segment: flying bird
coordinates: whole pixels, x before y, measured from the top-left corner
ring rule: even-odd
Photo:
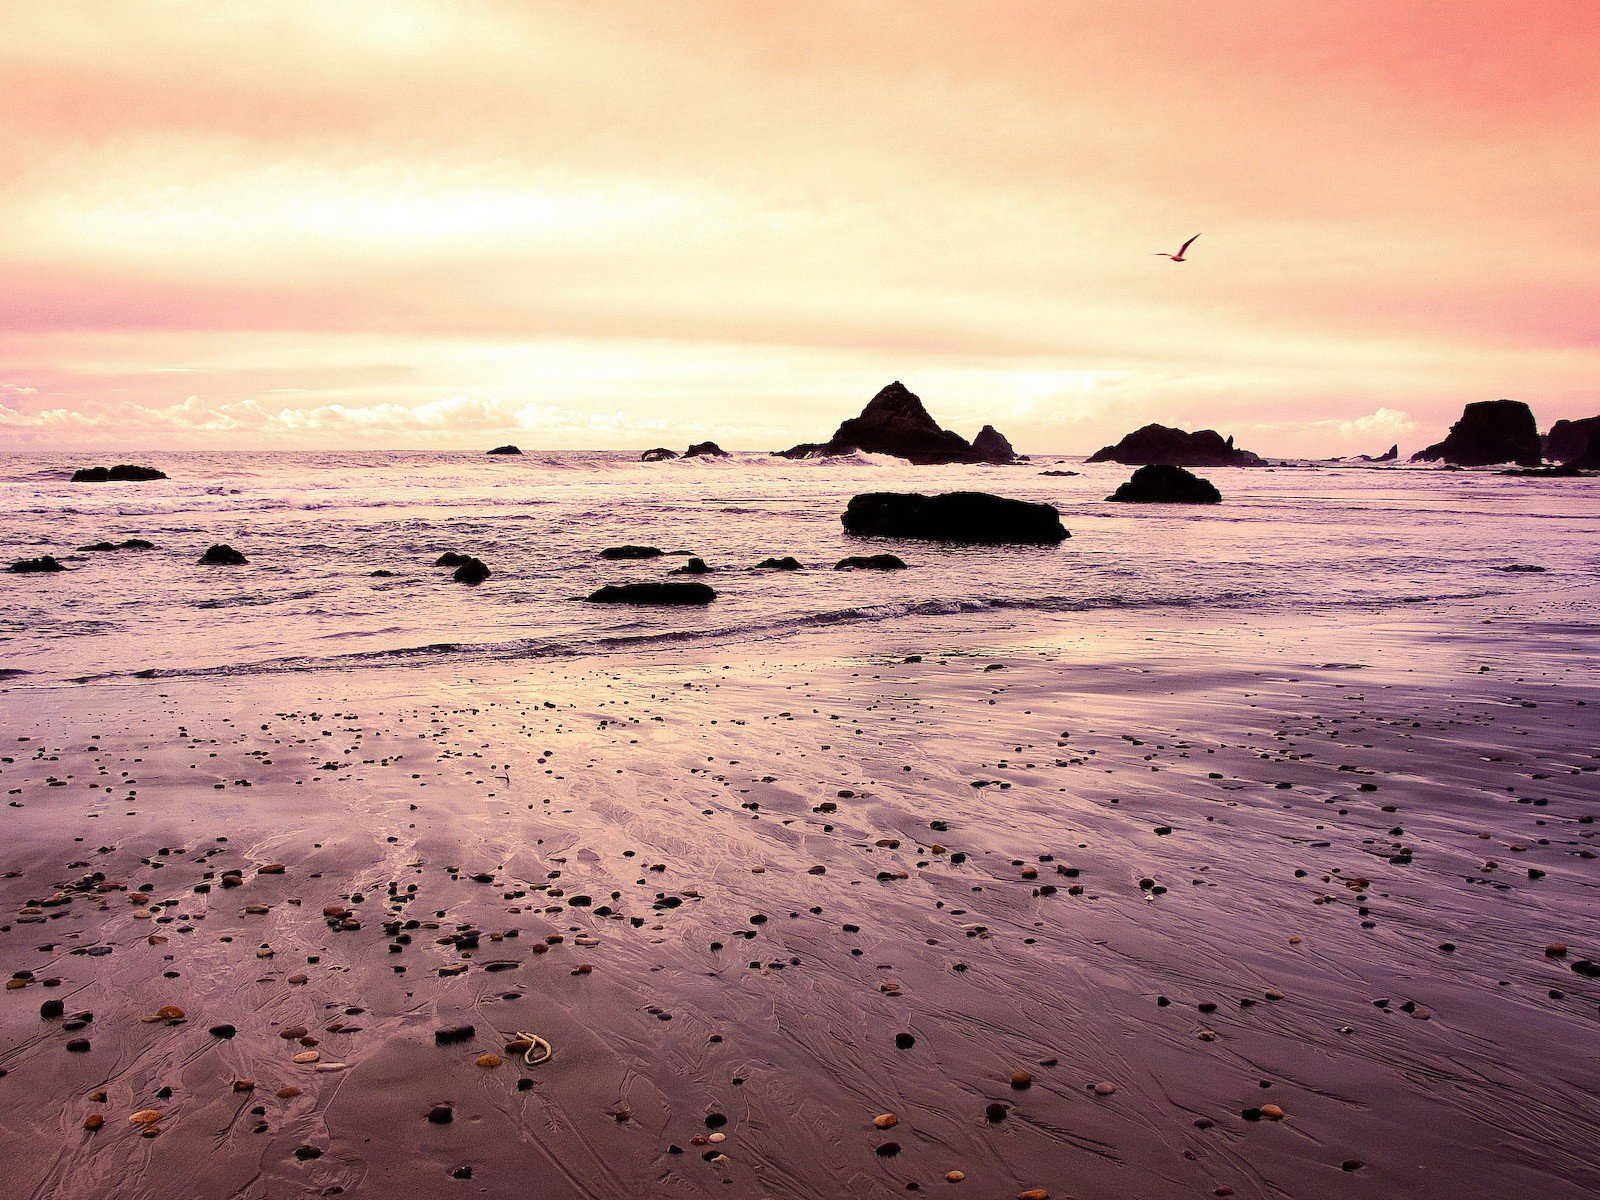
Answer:
[[[1171,254],[1163,252],[1153,252],[1158,256],[1169,258],[1171,261],[1179,263],[1186,261],[1185,254],[1189,247],[1200,235],[1197,234],[1185,241],[1176,254]]]

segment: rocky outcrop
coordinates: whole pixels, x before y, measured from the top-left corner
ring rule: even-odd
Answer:
[[[76,470],[71,478],[71,482],[138,482],[168,479],[164,472],[151,467],[129,464],[119,464],[111,467],[93,467]]]
[[[644,582],[605,586],[587,596],[587,602],[662,606],[705,605],[716,599],[716,592],[706,584],[694,582]]]
[[[47,555],[36,558],[20,560],[13,563],[7,568],[9,572],[21,574],[36,573],[51,573],[63,571],[67,569],[57,560],[52,556]]]
[[[1053,469],[1040,472],[1040,475],[1046,477],[1078,477],[1081,473],[1074,470],[1067,470]]]
[[[1007,438],[991,425],[985,424],[971,444],[973,451],[980,461],[1001,465],[1007,465],[1026,461],[1025,457],[1017,454]]]
[[[835,570],[867,569],[872,570],[899,570],[907,568],[907,564],[896,555],[885,553],[871,556],[850,556],[840,560],[835,566]]]
[[[1527,467],[1535,467],[1541,464],[1541,447],[1533,414],[1525,403],[1506,399],[1468,403],[1445,439],[1414,454],[1411,462],[1436,461],[1463,467],[1473,467],[1510,462]]]
[[[1158,464],[1141,467],[1106,500],[1114,502],[1141,503],[1213,504],[1221,502],[1221,494],[1213,484],[1181,467]]]
[[[491,571],[486,564],[476,557],[464,556],[458,564],[452,576],[453,581],[472,586],[477,586],[491,576]]]
[[[1558,420],[1550,429],[1545,441],[1545,459],[1586,467],[1600,467],[1600,416],[1574,420]]]
[[[139,550],[154,549],[154,544],[146,539],[131,538],[119,543],[104,541],[78,547],[78,552],[111,552],[123,550]]]
[[[1152,423],[1127,435],[1116,444],[1104,447],[1088,458],[1088,462],[1116,462],[1128,465],[1167,465],[1187,467],[1247,466],[1265,466],[1265,461],[1253,453],[1235,448],[1232,435],[1225,439],[1214,430],[1204,429],[1190,433],[1183,430]]]
[[[487,455],[519,456],[523,453],[518,447],[512,444],[506,444],[486,451]]]
[[[244,565],[248,561],[244,555],[226,544],[214,544],[208,548],[198,562],[205,565]]]
[[[604,549],[600,553],[602,558],[613,561],[646,559],[660,557],[664,553],[659,549],[652,546],[630,545],[612,546]]]
[[[918,539],[971,544],[1055,544],[1070,536],[1062,525],[1057,510],[1052,505],[1016,500],[978,492],[957,492],[931,496],[911,493],[870,493],[853,496],[840,520],[846,531],[855,535]]]
[[[918,465],[985,462],[964,438],[937,425],[916,395],[897,380],[884,388],[871,399],[859,416],[844,421],[827,443],[805,443],[777,453],[783,457],[799,459],[864,452],[897,456]]]
[[[675,451],[664,447],[656,447],[644,451],[641,455],[641,462],[655,462],[675,459],[679,457]]]
[[[690,445],[683,454],[684,458],[699,457],[728,457],[728,452],[720,448],[715,442],[708,441]]]
[[[701,557],[690,557],[684,565],[667,572],[672,575],[696,575],[709,573],[711,569]]]
[[[757,564],[758,569],[767,569],[785,571],[793,571],[802,569],[802,564],[795,558],[791,556],[770,557]]]
[[[1399,455],[1398,444],[1393,444],[1385,453],[1376,457],[1371,461],[1380,462],[1387,462],[1396,461]]]

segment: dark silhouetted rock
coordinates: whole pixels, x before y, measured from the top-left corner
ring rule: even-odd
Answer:
[[[1214,430],[1204,429],[1192,433],[1152,423],[1127,435],[1115,445],[1104,447],[1089,457],[1088,462],[1116,462],[1128,465],[1170,465],[1188,467],[1246,466],[1263,466],[1265,461],[1253,453],[1235,448],[1232,437],[1224,438]]]
[[[1495,473],[1502,476],[1534,478],[1573,478],[1586,477],[1591,473],[1575,463],[1557,465],[1511,468],[1501,470]]]
[[[1372,459],[1371,461],[1378,462],[1387,462],[1396,461],[1399,455],[1398,444],[1393,444],[1386,452]]]
[[[763,560],[758,564],[758,568],[786,571],[802,570],[802,564],[792,556],[770,557]]]
[[[1540,565],[1528,564],[1519,564],[1515,563],[1496,567],[1495,570],[1508,573],[1544,573],[1546,568]]]
[[[1545,440],[1545,458],[1562,463],[1594,468],[1600,467],[1600,415],[1576,420],[1559,420],[1552,426]]]
[[[653,558],[662,556],[662,551],[656,547],[632,545],[623,545],[606,548],[601,551],[601,557],[608,560],[628,560]]]
[[[200,560],[200,564],[213,565],[243,565],[248,561],[240,552],[225,544],[215,544],[207,549]]]
[[[972,443],[972,450],[979,460],[988,463],[1006,465],[1026,460],[1017,454],[1007,438],[992,426],[985,424]]]
[[[487,455],[519,456],[523,453],[517,445],[507,444],[486,451]]]
[[[1046,477],[1078,477],[1081,473],[1074,470],[1068,470],[1054,469],[1040,472],[1040,475]]]
[[[918,539],[975,544],[1055,544],[1070,536],[1060,522],[1058,511],[1052,505],[1022,501],[976,492],[956,492],[931,496],[907,493],[870,493],[853,496],[840,520],[847,532],[855,535]]]
[[[467,556],[459,564],[454,572],[452,577],[455,582],[475,586],[480,584],[490,576],[491,572],[485,563],[475,557]]]
[[[20,560],[12,563],[8,568],[10,572],[19,574],[30,573],[49,573],[63,571],[67,569],[53,557],[47,555],[35,558]]]
[[[654,462],[675,459],[679,457],[673,450],[662,447],[645,450],[641,456],[641,462]]]
[[[828,443],[806,443],[778,453],[783,457],[802,458],[847,454],[859,451],[902,457],[919,466],[983,461],[968,442],[953,432],[940,428],[927,412],[919,398],[896,380],[875,395],[859,416],[843,422]]]
[[[146,539],[131,538],[119,543],[113,543],[105,541],[78,547],[78,552],[110,552],[122,550],[140,550],[153,549],[155,545]]]
[[[701,557],[690,557],[684,565],[668,572],[673,575],[695,575],[707,573],[711,570]]]
[[[687,458],[694,457],[727,457],[728,453],[720,448],[715,442],[708,441],[691,445],[684,452],[683,457]]]
[[[1457,466],[1472,467],[1511,462],[1528,467],[1535,467],[1541,464],[1541,447],[1533,414],[1525,403],[1506,399],[1468,403],[1461,419],[1454,424],[1445,439],[1414,454],[1411,462],[1438,461]]]
[[[438,567],[457,567],[464,563],[470,557],[457,552],[446,552],[436,559],[434,565]]]
[[[95,467],[76,470],[71,478],[71,482],[137,482],[168,479],[164,472],[154,468],[130,464],[119,464],[109,468],[103,467]]]
[[[370,572],[370,577],[377,578],[390,578],[395,577],[396,573],[394,571],[386,569],[380,569]]]
[[[1115,502],[1136,503],[1214,504],[1221,502],[1220,492],[1213,484],[1181,467],[1166,465],[1148,465],[1140,468],[1106,500]]]
[[[716,592],[706,584],[690,582],[643,582],[604,586],[590,594],[586,600],[595,603],[613,603],[637,605],[705,605],[716,599]]]
[[[835,564],[835,570],[867,569],[872,570],[895,570],[906,569],[907,564],[896,555],[885,553],[871,556],[850,556],[842,559]]]

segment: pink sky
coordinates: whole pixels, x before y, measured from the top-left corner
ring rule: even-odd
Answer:
[[[1434,441],[1467,401],[1508,395],[1531,403],[1541,423],[1600,412],[1600,10],[1593,0],[1093,3],[759,2],[612,3],[607,0],[274,0],[269,4],[81,1],[0,5],[0,447],[456,446],[635,447],[713,437],[731,448],[770,448],[823,437],[888,380],[901,378],[961,433],[992,420],[1024,450],[1085,453],[1146,421],[1214,426],[1267,454],[1347,454]],[[1188,264],[1153,257],[1201,231]]]

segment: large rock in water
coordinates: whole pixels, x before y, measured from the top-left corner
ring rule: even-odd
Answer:
[[[696,457],[728,457],[729,453],[712,441],[708,441],[690,445],[684,452],[683,457],[687,458]]]
[[[83,468],[75,471],[71,478],[71,482],[109,482],[165,480],[169,477],[163,472],[154,468],[131,464],[119,464],[109,468],[103,467]]]
[[[507,444],[485,451],[489,455],[512,456],[520,456],[523,452],[515,444]]]
[[[1509,462],[1531,467],[1541,464],[1541,448],[1534,416],[1526,403],[1505,399],[1467,403],[1460,420],[1455,423],[1445,439],[1414,454],[1411,462],[1439,461],[1452,465],[1470,467]]]
[[[1213,484],[1181,467],[1158,464],[1141,467],[1106,500],[1114,502],[1141,503],[1214,504],[1221,501],[1221,494]]]
[[[973,442],[972,449],[982,462],[997,464],[1013,464],[1023,460],[1015,451],[1008,439],[991,425],[985,424]]]
[[[1015,500],[978,492],[957,492],[931,496],[911,493],[870,493],[853,496],[841,518],[845,530],[854,535],[920,539],[971,544],[1055,544],[1070,536],[1062,525],[1057,511],[1052,505]]]
[[[710,603],[717,595],[709,585],[695,582],[643,582],[604,586],[590,594],[586,601],[594,603],[617,603],[639,605],[702,605]]]
[[[1088,458],[1088,462],[1116,462],[1128,465],[1167,465],[1189,467],[1237,466],[1263,466],[1265,461],[1253,453],[1235,448],[1232,436],[1225,439],[1214,430],[1204,429],[1192,433],[1152,423],[1127,435],[1116,444],[1104,447]]]
[[[204,565],[244,565],[247,561],[246,557],[230,546],[225,544],[214,544],[205,551],[199,562]]]
[[[970,443],[957,434],[939,427],[926,410],[920,398],[896,380],[876,394],[859,415],[842,423],[828,443],[805,443],[777,453],[784,457],[803,458],[848,454],[859,451],[897,456],[919,465],[982,462]]]
[[[20,560],[13,563],[6,569],[13,573],[23,574],[34,573],[52,573],[64,571],[68,569],[52,556],[46,555],[37,558]]]
[[[1546,439],[1545,457],[1554,461],[1586,467],[1600,467],[1600,415],[1576,420],[1558,420],[1550,429]]]
[[[641,462],[655,462],[675,459],[679,457],[675,451],[665,447],[658,447],[645,450],[641,455]]]

